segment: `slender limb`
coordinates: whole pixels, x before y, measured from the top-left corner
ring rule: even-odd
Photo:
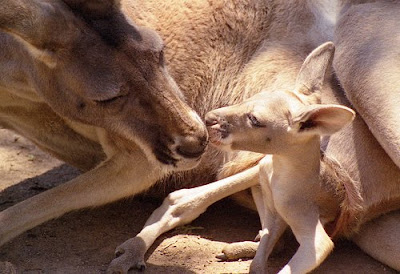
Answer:
[[[159,236],[177,226],[191,222],[206,210],[213,203],[235,193],[246,189],[258,183],[258,166],[247,169],[242,172],[213,183],[190,189],[183,189],[173,192],[165,199],[163,203],[149,218],[141,232],[135,237],[127,241],[117,248],[116,252],[119,256],[111,262],[108,273],[126,273],[130,268],[135,267],[141,269],[145,268],[144,259],[145,253]]]
[[[263,195],[262,190],[260,185],[257,185],[253,187],[252,186],[251,190],[254,202],[256,206],[258,214],[260,219],[261,227],[264,228],[266,223],[266,206]]]
[[[322,224],[319,219],[318,209],[316,208],[305,207],[301,205],[291,207],[291,213],[289,218],[285,218],[285,220],[290,226],[296,238],[300,245],[295,254],[289,262],[279,273],[308,273],[320,265],[333,249],[334,245],[332,241],[325,231]],[[297,211],[292,209],[297,208]],[[306,212],[308,215],[304,216]]]
[[[137,151],[137,153],[127,154],[118,153],[102,163],[97,168],[85,173],[66,183],[32,197],[5,210],[0,213],[0,243],[2,244],[10,240],[23,232],[51,219],[56,218],[70,211],[90,207],[99,206],[140,192],[148,188],[162,176],[161,170],[155,168],[153,163],[149,163],[146,157],[141,151]]]
[[[266,224],[264,228],[260,232],[261,237],[259,245],[255,256],[250,266],[250,273],[267,273],[267,265],[268,259],[273,250],[274,247],[286,229],[287,225],[283,219],[278,215],[272,213],[267,210],[267,218],[265,218]]]
[[[274,247],[284,232],[287,227],[287,225],[277,212],[274,205],[272,192],[270,186],[270,179],[272,175],[272,159],[269,157],[265,157],[260,163],[260,182],[261,190],[256,190],[253,186],[253,196],[259,212],[262,226],[262,230],[260,232],[261,239],[255,256],[250,267],[250,273],[267,273],[267,266],[268,258],[272,252]]]

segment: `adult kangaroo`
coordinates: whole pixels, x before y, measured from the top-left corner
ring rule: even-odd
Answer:
[[[124,0],[100,4],[96,1],[12,1],[0,5],[0,22],[2,44],[7,46],[1,48],[1,124],[26,136],[47,151],[67,162],[88,171],[72,181],[16,205],[0,213],[0,241],[5,242],[34,226],[72,210],[104,204],[145,190],[159,180],[179,182],[181,187],[194,186],[207,183],[215,178],[225,159],[229,159],[219,177],[231,175],[255,163],[242,154],[224,156],[215,150],[209,148],[197,167],[189,172],[174,172],[195,167],[206,144],[206,129],[189,105],[202,116],[211,109],[238,102],[264,89],[291,89],[303,60],[310,51],[322,42],[332,39],[338,3],[330,4],[326,1],[230,1],[216,0],[184,1],[180,0],[162,1],[151,0],[143,1]],[[142,251],[129,241],[118,249],[122,255],[113,262],[111,270],[127,271],[131,267],[143,267]],[[386,173],[388,178],[398,170],[364,125],[362,129],[371,141],[371,149],[385,160],[382,165],[392,173]],[[161,41],[156,34],[138,25],[150,27],[160,33],[166,45],[166,59],[170,72],[186,98],[186,104],[174,82],[169,78],[164,66]],[[200,215],[213,201],[253,185],[251,179],[248,184],[209,198],[205,206],[196,211]],[[13,20],[13,7],[27,12],[19,14],[18,20]],[[357,235],[379,235],[371,224],[367,233]],[[377,220],[384,232],[394,227]],[[371,195],[378,206],[385,197]],[[395,209],[397,204],[383,205],[383,209]],[[394,177],[388,184],[394,188],[398,177]],[[34,33],[30,35],[24,26],[31,26]],[[175,193],[167,202],[177,202]],[[368,170],[371,181],[376,173]],[[399,221],[392,215],[387,215],[390,220]],[[379,247],[376,252],[385,255]],[[165,178],[172,171],[172,175]]]
[[[66,184],[36,196],[1,212],[0,219],[0,243],[4,243],[22,232],[48,220],[75,209],[100,205],[138,193],[146,189],[171,171],[190,169],[197,165],[207,145],[207,132],[200,118],[184,101],[183,95],[165,67],[162,40],[156,32],[144,27],[140,27],[129,21],[121,11],[119,1],[39,1],[5,0],[0,2],[0,37],[2,46],[0,50],[1,69],[0,84],[0,125],[26,136],[39,146],[59,158],[84,170],[90,170]]]

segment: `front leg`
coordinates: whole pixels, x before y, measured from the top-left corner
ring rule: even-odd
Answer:
[[[320,265],[333,249],[334,245],[332,241],[326,232],[319,218],[318,208],[315,206],[292,203],[290,207],[288,207],[286,212],[281,215],[285,216],[285,220],[291,228],[296,238],[300,245],[294,256],[293,256],[289,262],[279,273],[308,273]]]
[[[288,226],[277,212],[274,203],[274,198],[270,187],[271,177],[273,173],[272,163],[272,159],[270,155],[266,155],[260,163],[260,170],[259,175],[261,188],[257,187],[253,187],[252,190],[253,197],[257,207],[260,217],[262,228],[260,232],[260,242],[255,256],[250,266],[250,273],[267,273],[267,265],[268,259],[274,247]]]
[[[47,221],[58,217],[73,210],[84,208],[97,206],[112,202],[122,198],[136,194],[148,188],[159,179],[163,174],[162,170],[154,166],[154,163],[150,163],[142,152],[139,150],[129,154],[117,153],[94,169],[83,174],[72,180],[54,188],[32,197],[5,210],[0,213],[0,245],[8,241],[27,230]]]
[[[184,189],[178,190],[172,193],[166,198],[161,206],[150,216],[141,232],[135,237],[127,241],[117,248],[116,252],[117,258],[112,261],[108,269],[108,273],[127,273],[130,268],[145,269],[144,256],[146,252],[160,235],[176,227],[190,222],[196,218],[205,211],[212,204],[226,197],[250,187],[258,183],[258,165],[244,171],[216,182],[190,189]]]

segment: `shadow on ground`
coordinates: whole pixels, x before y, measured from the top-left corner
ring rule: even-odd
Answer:
[[[115,248],[124,241],[138,233],[153,210],[159,206],[162,201],[152,198],[141,196],[117,202],[107,206],[70,213],[26,232],[0,248],[0,261],[13,263],[19,273],[104,273],[113,257]],[[190,225],[178,228],[161,236],[156,242],[146,256],[147,262],[147,273],[246,273],[252,260],[230,262],[221,262],[214,257],[222,250],[226,243],[253,239],[259,230],[259,223],[257,214],[241,207],[228,200],[224,200],[214,205]],[[15,137],[6,135],[11,140],[7,145],[15,146],[11,151],[2,151],[0,175],[0,206],[2,210],[14,204],[71,179],[80,174],[77,170],[69,166],[59,163],[39,152],[24,140],[13,141]],[[336,244],[335,250],[315,273],[396,273],[366,255],[349,241],[341,241]],[[285,250],[281,253],[276,255],[269,260],[271,273],[277,272],[290,258],[297,248],[295,240],[291,234],[287,232]],[[12,164],[15,177],[12,184],[9,177],[1,175],[9,174],[8,169]],[[14,156],[25,157],[17,165]],[[12,153],[10,157],[3,153]],[[33,162],[29,154],[34,156]]]

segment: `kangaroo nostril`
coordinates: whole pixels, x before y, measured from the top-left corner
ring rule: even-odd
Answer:
[[[205,122],[206,126],[212,126],[218,123],[219,122],[215,119],[206,119]]]
[[[206,114],[205,118],[205,122],[206,126],[212,126],[218,123],[218,116],[213,113],[214,112],[210,112]]]
[[[204,152],[207,146],[208,142],[208,138],[206,137],[197,138],[195,137],[187,137],[184,139],[182,139],[176,150],[178,154],[185,157],[186,158],[197,158],[201,156]]]

